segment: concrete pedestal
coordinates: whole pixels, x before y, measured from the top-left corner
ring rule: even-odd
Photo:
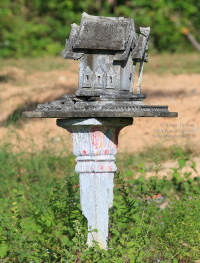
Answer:
[[[72,118],[68,119],[57,119],[57,125],[65,129],[71,133],[73,141],[73,151],[76,158],[77,165],[76,165],[75,170],[80,176],[80,194],[82,211],[88,221],[88,230],[97,228],[98,232],[89,233],[87,242],[90,247],[93,240],[98,241],[101,248],[106,249],[107,247],[108,231],[108,210],[112,207],[113,197],[113,182],[114,174],[117,170],[115,162],[115,156],[117,152],[118,144],[118,137],[120,130],[124,127],[133,124],[133,118]]]

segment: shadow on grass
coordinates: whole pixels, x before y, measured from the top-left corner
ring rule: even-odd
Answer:
[[[6,83],[10,80],[14,80],[14,78],[6,74],[2,75],[0,75],[0,83]]]
[[[22,112],[27,111],[34,111],[36,108],[38,104],[43,104],[48,102],[49,101],[48,98],[44,100],[46,101],[41,102],[37,101],[35,101],[27,102],[22,105],[20,105],[4,120],[0,122],[0,127],[8,127],[9,125],[18,124],[19,124],[20,121],[20,125],[21,125],[27,121],[27,118],[22,118]],[[56,100],[61,99],[61,96],[58,97],[52,100]]]
[[[0,123],[0,127],[8,127],[10,125],[15,124],[19,121],[22,120],[22,112],[25,111],[32,111],[36,109],[37,105],[38,104],[40,103],[36,101],[37,102],[32,102],[26,103],[23,105],[19,105],[6,119],[1,122]]]

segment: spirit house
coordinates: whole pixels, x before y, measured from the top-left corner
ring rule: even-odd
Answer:
[[[123,92],[128,94],[133,92],[133,88],[136,62],[140,62],[142,64],[140,74],[142,77],[143,62],[147,62],[148,41],[150,33],[150,28],[140,28],[140,35],[138,36],[135,31],[134,20],[126,18],[115,18],[91,16],[85,13],[83,13],[80,26],[73,23],[69,39],[66,42],[66,48],[62,53],[63,59],[80,59],[79,80],[78,90],[75,95],[79,96],[92,95],[97,96],[111,93],[109,89],[112,89],[112,93],[118,93]]]
[[[151,105],[145,105],[143,101],[147,95],[141,93],[141,87],[144,62],[148,62],[148,42],[150,34],[150,28],[140,28],[140,32],[139,36],[135,31],[134,20],[127,18],[101,17],[93,16],[83,13],[80,25],[72,24],[72,28],[69,37],[66,41],[66,48],[62,52],[62,58],[67,59],[80,60],[79,73],[78,90],[73,94],[64,94],[61,99],[38,105],[35,111],[29,112],[25,112],[23,116],[30,117],[64,118],[75,117],[176,117],[177,113],[167,111],[169,106]],[[137,62],[139,65],[139,71],[137,88],[134,92],[134,81]]]

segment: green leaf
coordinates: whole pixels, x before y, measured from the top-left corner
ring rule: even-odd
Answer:
[[[133,220],[134,218],[136,222],[139,222],[140,221],[140,217],[139,214],[135,214],[134,216],[133,214]]]
[[[128,236],[128,235],[123,233],[122,236],[123,238],[127,238]]]
[[[177,181],[180,177],[180,173],[175,171],[172,173],[172,175]]]
[[[197,174],[196,165],[196,164],[193,160],[192,163],[191,167]]]
[[[141,232],[141,228],[139,227],[138,226],[135,230],[136,235],[137,234],[140,234]]]
[[[119,240],[122,245],[123,243],[123,246],[125,242],[124,239],[120,238],[120,240]]]
[[[191,172],[185,172],[184,175],[185,178],[188,178],[191,174]]]
[[[68,237],[67,236],[62,238],[62,242],[66,245],[69,245],[71,243]]]
[[[46,222],[46,226],[49,227],[51,226],[51,220],[47,218]]]
[[[26,258],[27,258],[29,254],[26,252],[25,252],[21,254],[20,258],[20,262],[21,262]]]
[[[179,159],[178,162],[181,169],[184,167],[185,167],[186,163],[186,160],[184,159]]]
[[[1,244],[0,247],[0,258],[4,258],[6,256],[8,249],[8,248],[7,244],[3,243],[5,244]]]
[[[135,242],[133,241],[129,241],[131,242],[127,242],[127,247],[129,248],[133,246]]]

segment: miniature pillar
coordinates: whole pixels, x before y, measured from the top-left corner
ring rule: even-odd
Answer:
[[[136,60],[134,60],[132,70],[131,86],[130,91],[132,93],[134,93],[134,82],[136,70],[136,62],[137,64]]]
[[[80,195],[82,211],[88,222],[88,229],[97,229],[97,232],[88,233],[87,245],[91,246],[93,240],[98,241],[101,248],[106,249],[107,247],[108,231],[108,210],[112,207],[113,197],[113,182],[114,174],[117,170],[115,162],[115,156],[117,152],[118,144],[118,137],[120,130],[124,127],[133,124],[133,118],[72,118],[68,119],[57,119],[57,125],[65,129],[71,133],[73,141],[73,150],[76,157],[76,163],[75,171],[79,174],[80,186]]]
[[[140,64],[138,77],[138,81],[137,94],[141,94],[141,88],[142,78],[144,66],[144,61],[141,61]]]

